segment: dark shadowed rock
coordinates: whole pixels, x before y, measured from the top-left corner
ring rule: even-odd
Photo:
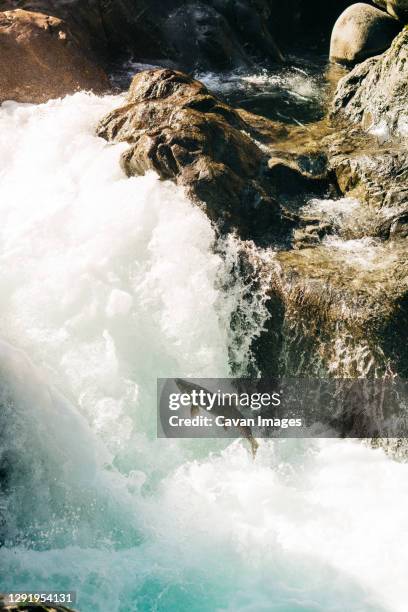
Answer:
[[[282,27],[289,26],[297,19],[296,0],[288,0],[287,6],[283,7],[281,3],[277,4],[276,1],[266,0],[254,0],[250,3],[246,0],[240,0],[233,2],[229,0],[210,0],[212,5],[227,19],[243,49],[252,56],[262,60],[282,61],[283,57],[275,42],[275,38]]]
[[[163,27],[166,41],[175,49],[178,64],[188,69],[198,67],[203,70],[215,69],[224,70],[251,66],[252,62],[250,58],[236,38],[226,18],[215,9],[202,3],[198,2],[182,6],[170,15]]]
[[[247,67],[255,60],[268,61],[281,61],[282,55],[281,50],[291,53],[300,42],[309,46],[328,36],[338,15],[353,0],[333,0],[323,3],[319,0],[222,0],[91,0],[0,0],[0,10],[9,10],[18,8],[47,14],[64,20],[75,33],[83,48],[89,49],[98,60],[105,66],[119,58],[132,56],[135,60],[155,62],[186,70],[193,68],[214,70],[236,66]]]
[[[21,102],[42,102],[84,89],[100,93],[109,89],[109,83],[104,71],[88,58],[82,50],[78,41],[64,22],[59,19],[38,13],[33,13],[21,10],[0,12],[0,43],[2,58],[0,70],[0,101],[11,99]]]
[[[244,1],[236,2],[233,7],[224,0],[214,0],[211,6],[203,2],[196,2],[181,6],[169,16],[163,25],[166,43],[175,49],[176,53],[175,59],[178,64],[186,68],[199,68],[203,70],[215,69],[223,70],[241,67],[250,67],[256,57],[269,60],[279,61],[283,59],[266,24],[270,13],[265,10],[265,3],[260,3],[256,6]]]
[[[297,0],[298,27],[302,30],[304,35],[312,34],[315,39],[317,36],[329,38],[334,24],[343,11],[349,6],[354,4],[355,0],[331,0],[327,1],[317,0]],[[275,0],[275,3],[284,4],[290,7],[290,2],[283,3],[281,0]]]
[[[365,3],[357,3],[352,5],[343,12],[336,22],[333,29],[330,48],[330,59],[337,62],[353,64],[382,52],[388,48],[401,27],[397,21],[382,11]]]
[[[132,56],[136,59],[167,62],[187,70],[192,68],[213,69],[249,66],[254,58],[278,60],[282,57],[274,41],[271,24],[271,12],[269,0],[242,0],[232,3],[228,0],[207,0],[186,2],[181,0],[125,0],[110,2],[95,0],[4,0],[0,5],[6,8],[21,8],[38,11],[64,19],[75,30],[82,40],[102,62],[109,62],[121,56]],[[291,20],[291,16],[285,14],[285,18]]]
[[[405,21],[408,19],[408,0],[373,0],[375,4],[386,10],[392,16]]]

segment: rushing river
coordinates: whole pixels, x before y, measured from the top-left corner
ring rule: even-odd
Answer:
[[[217,239],[209,221],[174,185],[158,181],[154,175],[127,179],[118,167],[123,145],[110,145],[93,135],[98,119],[121,102],[120,96],[100,98],[82,93],[40,106],[4,103],[0,112],[0,297],[1,455],[0,590],[77,590],[80,612],[189,611],[370,612],[405,612],[408,593],[406,570],[408,563],[408,465],[395,463],[381,452],[350,441],[263,441],[255,462],[242,442],[157,440],[156,435],[156,378],[160,376],[230,376],[232,354],[235,372],[245,373],[251,359],[248,348],[268,317],[262,286],[248,303],[244,283],[235,275],[238,241]],[[231,333],[229,320],[239,310],[240,322]]]

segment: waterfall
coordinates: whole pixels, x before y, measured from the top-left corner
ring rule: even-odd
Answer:
[[[156,378],[175,376],[216,377],[244,374],[254,366],[253,344],[269,321],[267,282],[249,285],[239,272],[241,252],[255,247],[240,244],[237,238],[220,239],[201,210],[191,204],[178,188],[151,175],[127,179],[118,166],[123,145],[110,145],[93,135],[97,121],[122,99],[81,93],[39,106],[4,103],[0,111],[0,363],[1,401],[0,590],[76,589],[80,612],[148,610],[265,610],[315,612],[404,612],[406,605],[408,465],[395,463],[382,452],[348,441],[263,441],[255,462],[241,442],[156,439]]]

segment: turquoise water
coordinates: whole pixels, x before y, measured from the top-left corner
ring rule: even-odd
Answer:
[[[405,611],[407,598],[406,571],[408,560],[408,467],[391,461],[382,453],[352,442],[262,441],[255,462],[241,441],[174,441],[156,439],[156,378],[160,376],[229,376],[232,362],[243,374],[251,361],[249,344],[265,322],[265,288],[260,287],[247,302],[245,287],[234,271],[239,243],[234,237],[218,244],[208,219],[175,187],[152,176],[126,179],[117,164],[123,145],[110,146],[93,135],[98,118],[121,102],[119,97],[100,98],[82,93],[42,106],[3,104],[0,114],[0,297],[0,364],[2,420],[1,465],[5,474],[0,505],[6,524],[0,524],[3,545],[0,551],[0,590],[76,590],[80,612],[175,610],[207,611],[352,612]],[[232,334],[228,321],[239,308],[240,323]]]

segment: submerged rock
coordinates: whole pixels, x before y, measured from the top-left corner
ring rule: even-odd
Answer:
[[[394,19],[380,10],[362,2],[351,5],[343,12],[336,22],[332,33],[330,49],[330,57],[332,61],[349,64],[354,64],[382,52],[387,49],[401,28],[400,24]]]
[[[0,13],[0,42],[2,57],[0,72],[0,101],[9,100],[38,103],[73,93],[78,90],[85,89],[101,93],[109,88],[109,82],[105,73],[83,52],[79,43],[68,27],[62,20],[39,13],[17,10]]]
[[[272,123],[243,111],[235,110],[211,94],[203,84],[182,73],[167,69],[144,71],[135,76],[124,106],[112,112],[100,122],[97,133],[108,141],[129,142],[130,148],[122,155],[122,165],[128,176],[141,174],[153,169],[161,178],[173,180],[185,188],[191,198],[202,205],[208,215],[223,231],[237,229],[242,237],[254,239],[281,234],[293,224],[293,217],[287,210],[283,196],[288,184],[296,185],[297,196],[306,191],[322,192],[330,186],[327,178],[301,166],[300,160],[273,159],[265,142],[266,123],[271,126],[272,141],[278,131]]]

